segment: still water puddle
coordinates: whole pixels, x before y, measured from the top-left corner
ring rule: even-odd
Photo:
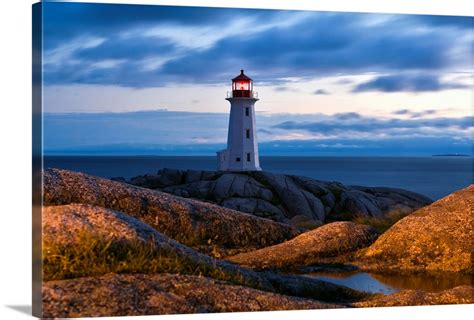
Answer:
[[[340,285],[343,285],[353,289],[370,293],[380,293],[388,295],[406,289],[416,289],[428,292],[438,292],[458,286],[463,285],[473,285],[473,275],[454,274],[448,273],[432,274],[428,275],[424,274],[411,274],[407,275],[389,274],[380,274],[361,272],[317,272],[304,275],[306,276]]]

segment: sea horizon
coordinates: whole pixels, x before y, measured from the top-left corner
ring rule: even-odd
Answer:
[[[357,185],[373,187],[387,187],[404,189],[422,194],[434,200],[441,198],[472,183],[473,177],[472,167],[473,157],[469,155],[464,156],[338,156],[260,156],[261,167],[265,171],[280,174],[305,176],[316,180],[341,182],[346,185]],[[122,177],[126,179],[140,175],[157,173],[161,168],[172,168],[182,170],[194,170],[217,171],[217,156],[169,155],[104,155],[94,154],[66,155],[44,155],[44,168],[58,168],[81,172],[106,178]]]
[[[328,155],[288,154],[260,154],[260,158],[284,158],[288,157],[301,158],[420,158],[443,157],[451,158],[452,157],[463,157],[474,158],[474,154],[469,154],[462,153],[458,154],[429,154],[425,155],[415,154],[408,154],[404,155],[396,154],[363,155],[358,154],[348,155],[344,154],[342,155],[332,154]],[[216,157],[216,154],[208,154],[210,153],[202,154],[198,153],[194,154],[167,154],[135,153],[66,153],[53,153],[43,153],[43,157],[96,157]]]

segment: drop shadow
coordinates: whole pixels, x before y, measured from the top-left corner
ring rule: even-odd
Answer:
[[[32,306],[30,305],[6,305],[6,307],[24,314],[32,316]]]

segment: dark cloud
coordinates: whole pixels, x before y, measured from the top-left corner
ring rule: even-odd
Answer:
[[[459,45],[458,36],[470,33],[469,29],[459,29],[455,35],[450,27],[455,24],[466,25],[469,19],[453,17],[449,19],[398,15],[308,12],[272,10],[237,9],[70,3],[45,3],[45,55],[65,44],[86,37],[99,37],[106,40],[94,48],[77,48],[70,57],[66,57],[55,66],[51,64],[45,66],[45,84],[74,83],[107,84],[135,87],[161,86],[171,82],[223,83],[233,76],[234,70],[246,69],[259,81],[281,83],[281,79],[289,77],[312,78],[343,73],[380,72],[391,73],[401,70],[424,70],[433,72],[444,70],[455,63],[466,63],[466,57],[454,57],[448,52]],[[208,47],[198,50],[179,51],[170,39],[145,37],[143,33],[156,25],[209,27],[208,34],[217,33],[239,19],[255,19],[253,24],[242,30],[242,35],[224,36]],[[413,91],[438,90],[447,87],[431,79],[427,82],[413,79],[400,87],[394,79],[383,79],[361,86],[356,90]],[[96,68],[94,62],[111,59],[124,59],[123,63],[110,68]],[[143,68],[144,60],[167,58],[159,69]],[[129,30],[142,30],[132,37],[123,36]],[[386,18],[377,24],[370,23],[374,18]],[[412,32],[418,26],[425,26],[423,32]]]
[[[359,84],[353,88],[352,92],[378,91],[385,92],[415,92],[438,91],[450,89],[457,89],[468,88],[464,84],[452,82],[441,82],[437,76],[425,74],[398,74],[394,75],[379,76],[367,82]]]
[[[399,115],[403,115],[410,114],[411,112],[410,110],[406,109],[402,109],[400,110],[394,111],[393,114]]]
[[[395,111],[391,114],[398,115],[406,115],[411,117],[412,118],[417,118],[422,117],[428,115],[432,115],[437,113],[437,110],[430,109],[428,110],[418,111],[414,111],[407,109],[402,109]]]
[[[291,87],[285,86],[278,86],[274,87],[275,92],[276,91],[285,92],[296,92],[300,91],[296,89]]]
[[[337,120],[356,120],[362,118],[362,117],[359,113],[353,112],[349,112],[345,113],[336,113],[331,117]]]
[[[313,94],[318,95],[327,95],[331,94],[327,91],[323,89],[317,89],[317,90],[313,92]]]
[[[434,16],[424,15],[415,16],[415,14],[412,18],[417,21],[428,26],[443,27],[447,26],[451,27],[464,28],[472,30],[474,27],[474,17],[460,16],[440,16],[432,15]]]
[[[263,19],[271,12],[247,9],[236,9],[228,10],[220,8],[173,6],[143,5],[135,5],[87,3],[45,2],[43,6],[44,18],[45,50],[81,35],[110,36],[118,32],[129,30],[135,27],[147,28],[158,23],[178,23],[182,25],[196,26],[203,25],[220,25],[232,18],[239,15],[246,16],[252,16]]]
[[[383,118],[366,117],[356,114],[348,116],[345,114],[337,114],[327,119],[321,119],[321,121],[302,121],[304,122],[289,121],[283,122],[274,126],[274,128],[288,130],[301,130],[325,135],[358,133],[363,134],[374,133],[392,136],[396,136],[402,134],[414,135],[419,133],[424,134],[429,131],[441,136],[445,134],[443,131],[450,129],[463,131],[474,128],[474,117],[448,118],[411,119]]]
[[[163,73],[189,75],[203,75],[212,79],[219,70],[242,64],[246,69],[253,70],[256,79],[263,78],[277,78],[294,76],[303,77],[314,77],[344,73],[406,69],[416,69],[435,70],[446,67],[451,63],[446,49],[453,40],[443,33],[414,33],[410,30],[397,30],[397,26],[389,23],[376,28],[368,27],[363,24],[364,19],[368,19],[368,15],[314,13],[314,17],[309,18],[293,26],[282,29],[271,29],[253,36],[240,39],[225,39],[219,42],[212,49],[171,61],[162,68]],[[331,30],[330,34],[325,30]]]

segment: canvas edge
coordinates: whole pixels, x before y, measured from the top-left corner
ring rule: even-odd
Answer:
[[[42,133],[42,67],[43,27],[43,8],[42,3],[36,3],[32,5],[32,315],[39,318],[43,317],[42,294],[42,193],[42,176],[43,156]]]

